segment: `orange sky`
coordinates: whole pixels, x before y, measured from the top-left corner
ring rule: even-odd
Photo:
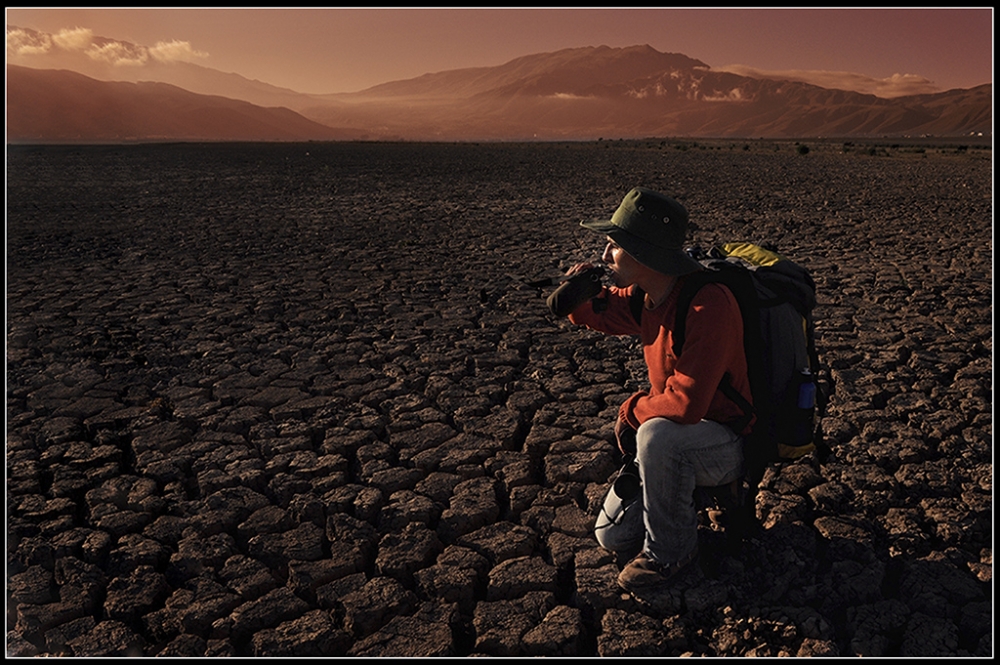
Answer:
[[[148,48],[154,57],[183,59],[304,93],[352,92],[381,83],[449,69],[500,65],[519,56],[585,46],[621,47],[648,44],[659,51],[680,53],[702,61],[716,70],[778,72],[826,87],[839,87],[888,96],[973,87],[993,80],[993,9],[988,7],[957,9],[663,9],[537,8],[461,9],[336,9],[86,9],[6,8],[7,25],[63,36],[52,43],[80,43],[89,36],[109,38]],[[13,51],[9,34],[7,62],[31,65],[31,56]]]

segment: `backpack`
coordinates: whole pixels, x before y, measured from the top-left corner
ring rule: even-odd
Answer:
[[[730,384],[726,374],[718,388],[739,406],[744,414],[741,420],[730,425],[739,432],[756,417],[744,447],[747,470],[745,485],[735,503],[746,507],[742,522],[734,524],[737,538],[743,539],[750,522],[756,522],[755,505],[758,486],[768,465],[797,459],[813,451],[821,462],[829,455],[830,449],[823,437],[822,418],[835,386],[826,367],[821,366],[815,344],[813,313],[816,303],[815,283],[808,270],[771,249],[750,243],[734,242],[716,246],[709,249],[691,248],[686,251],[706,269],[687,276],[679,294],[674,332],[674,354],[679,355],[684,343],[686,320],[692,299],[700,288],[710,282],[727,285],[739,304],[744,324],[744,340],[753,404],[748,403]],[[637,287],[630,302],[633,316],[639,321],[644,294]]]

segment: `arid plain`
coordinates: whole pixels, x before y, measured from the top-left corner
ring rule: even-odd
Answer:
[[[7,655],[314,656],[778,656],[988,656],[992,654],[992,155],[989,146],[933,142],[651,140],[533,144],[318,143],[7,147]],[[641,603],[616,589],[617,564],[590,533],[600,502],[617,467],[612,428],[617,405],[644,382],[641,355],[631,339],[603,337],[554,318],[529,282],[598,256],[602,245],[579,221],[610,216],[625,192],[640,184],[678,197],[692,213],[692,245],[729,240],[768,242],[812,270],[819,289],[818,346],[837,383],[825,427],[835,454],[823,463],[809,458],[768,473],[757,506],[763,527],[736,558],[721,549],[721,534],[703,528],[699,566],[670,592]]]

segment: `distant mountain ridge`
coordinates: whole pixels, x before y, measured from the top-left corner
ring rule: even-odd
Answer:
[[[8,142],[112,140],[127,135],[129,140],[333,140],[362,139],[447,140],[574,140],[659,137],[725,138],[784,138],[905,136],[960,136],[992,132],[992,85],[890,99],[796,82],[761,79],[714,71],[705,63],[681,54],[660,52],[647,45],[623,48],[585,47],[519,57],[500,66],[456,69],[380,84],[356,93],[305,94],[188,63],[160,64],[142,71],[174,85],[153,82],[117,83],[61,72],[8,65]],[[71,111],[78,106],[89,109],[86,122]]]
[[[532,94],[540,95],[562,93],[587,94],[588,89],[614,84],[641,77],[698,68],[709,69],[705,63],[679,54],[658,52],[648,45],[617,49],[604,46],[569,49],[520,57],[500,66],[450,70],[444,72],[428,74],[412,79],[381,84],[352,95],[357,96],[447,96],[469,97],[477,95]]]
[[[286,108],[263,108],[244,101],[219,96],[199,95],[170,84],[157,82],[102,82],[67,70],[39,70],[7,65],[7,139],[9,143],[96,142],[183,140],[206,141],[279,141],[338,140],[353,138],[352,134],[309,120]]]

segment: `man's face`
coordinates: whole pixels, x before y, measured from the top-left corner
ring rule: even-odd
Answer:
[[[612,272],[615,285],[619,287],[626,287],[636,282],[641,266],[634,258],[608,237],[608,243],[602,255],[602,260]]]

